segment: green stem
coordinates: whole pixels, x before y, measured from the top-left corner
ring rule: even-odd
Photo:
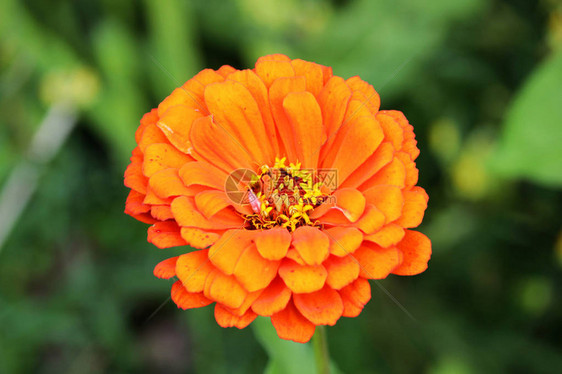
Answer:
[[[312,339],[315,356],[316,365],[318,374],[330,374],[330,361],[327,340],[326,326],[317,326],[316,331]]]

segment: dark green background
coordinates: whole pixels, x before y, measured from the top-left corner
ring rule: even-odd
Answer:
[[[420,183],[430,194],[429,208],[420,230],[433,240],[433,257],[426,272],[416,277],[390,277],[379,282],[416,318],[412,320],[372,282],[372,299],[359,318],[343,319],[328,330],[332,359],[344,373],[562,373],[561,267],[562,263],[562,5],[555,0],[529,1],[440,0],[430,1],[165,0],[119,1],[4,0],[0,6],[0,195],[10,176],[20,165],[31,165],[38,174],[37,189],[0,249],[0,373],[261,373],[269,360],[253,329],[222,329],[214,323],[212,307],[180,312],[168,298],[171,282],[152,277],[153,266],[162,259],[181,253],[182,249],[159,250],[146,242],[146,226],[123,214],[127,190],[122,184],[123,172],[134,144],[134,132],[143,113],[156,106],[165,96],[204,67],[218,68],[223,64],[250,69],[259,55],[278,52],[332,66],[335,74],[346,78],[358,74],[380,93],[383,109],[401,109],[414,126],[420,150]],[[30,142],[50,107],[65,101],[78,111],[76,126],[52,159],[29,157]],[[301,348],[286,344],[275,353],[299,363]],[[0,226],[18,218],[8,213],[0,216]]]

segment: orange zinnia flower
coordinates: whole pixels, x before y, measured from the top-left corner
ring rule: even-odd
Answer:
[[[281,55],[260,57],[253,70],[237,70],[229,66],[204,70],[175,90],[155,109],[145,114],[135,135],[137,144],[125,174],[125,185],[131,188],[124,212],[152,226],[148,229],[148,241],[161,248],[189,245],[197,250],[160,262],[153,271],[158,278],[178,278],[172,287],[172,299],[181,309],[198,308],[215,302],[215,317],[219,326],[244,328],[259,315],[269,317],[280,338],[306,343],[314,333],[316,325],[334,325],[339,317],[357,317],[371,297],[368,279],[381,279],[390,274],[413,275],[425,271],[431,252],[431,243],[425,235],[409,229],[421,224],[429,196],[417,185],[418,173],[414,160],[419,154],[412,127],[400,111],[379,111],[380,98],[373,87],[356,77],[345,80],[332,74],[331,68]]]

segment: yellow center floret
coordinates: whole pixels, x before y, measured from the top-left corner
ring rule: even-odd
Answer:
[[[300,162],[286,165],[286,158],[276,158],[275,165],[271,167],[263,165],[249,183],[248,190],[249,202],[254,213],[244,216],[247,223],[247,228],[261,230],[281,226],[293,231],[298,227],[306,225],[313,226],[320,226],[320,224],[310,218],[309,214],[324,201],[326,195],[321,190],[321,183],[313,169],[302,169]]]

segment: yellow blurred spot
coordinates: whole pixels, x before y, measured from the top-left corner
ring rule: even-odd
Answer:
[[[518,302],[521,308],[528,313],[535,315],[541,314],[550,304],[552,300],[552,285],[548,280],[542,277],[534,277],[525,280],[521,283],[518,289]]]
[[[459,194],[467,199],[477,200],[482,198],[489,194],[497,186],[497,181],[489,172],[486,166],[493,149],[493,138],[487,131],[475,131],[469,138],[463,148],[459,157],[452,166],[451,173],[453,185]]]
[[[296,28],[301,31],[308,32],[316,32],[322,30],[327,22],[331,8],[325,2],[311,1],[305,2],[294,0],[238,0],[242,13],[249,17],[253,23],[272,30],[281,31],[292,31]]]
[[[458,355],[454,355],[446,354],[438,359],[437,363],[427,371],[431,374],[470,374],[474,372],[468,364]]]
[[[59,102],[68,102],[81,107],[86,107],[93,103],[99,92],[100,81],[98,77],[94,71],[84,66],[81,66],[76,68],[67,70],[55,70],[50,72],[43,78],[40,88],[40,96],[43,101],[50,105]]]
[[[562,48],[562,5],[560,5],[549,14],[548,25],[548,32],[547,36],[551,49],[556,50]]]
[[[431,124],[429,135],[430,146],[433,152],[439,159],[439,160],[445,164],[449,164],[458,154],[460,146],[460,134],[457,126],[450,118],[443,118]]]

